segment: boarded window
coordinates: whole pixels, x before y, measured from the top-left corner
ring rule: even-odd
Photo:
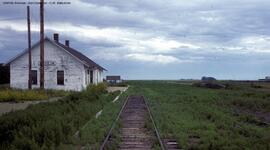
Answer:
[[[93,71],[91,69],[90,74],[90,83],[93,83]]]
[[[31,79],[32,77],[31,82],[33,85],[37,85],[37,70],[31,70]]]
[[[64,71],[57,71],[57,84],[60,85],[64,85]]]

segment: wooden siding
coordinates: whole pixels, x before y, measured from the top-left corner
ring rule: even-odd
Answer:
[[[78,59],[68,53],[64,50],[57,46],[56,46],[49,41],[45,41],[45,89],[55,89],[72,90],[79,91],[87,86],[85,81],[86,67],[82,63],[78,61]],[[28,55],[27,53],[14,60],[10,65],[10,69],[11,87],[23,89],[27,89],[28,75]],[[38,76],[38,84],[33,86],[33,88],[39,88],[39,45],[38,45],[32,49],[32,70],[37,70]],[[65,74],[64,75],[64,85],[57,85],[57,70],[63,70]],[[98,70],[95,70],[93,80],[97,83],[101,81],[95,74],[102,74],[102,71]]]

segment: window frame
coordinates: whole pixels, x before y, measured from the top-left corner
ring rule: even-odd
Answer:
[[[38,75],[37,70],[31,70],[31,84],[34,85],[38,85]],[[35,74],[36,76],[34,76]],[[35,77],[35,79],[33,78]],[[34,81],[36,82],[33,82]]]
[[[64,73],[64,70],[57,70],[57,75],[56,75],[56,78],[57,78],[57,85],[65,85],[65,75],[64,75],[65,73]],[[62,73],[61,75],[60,73]],[[60,79],[60,78],[62,78]],[[61,76],[62,75],[62,76]],[[62,80],[61,79],[62,79]]]
[[[93,84],[93,79],[94,71],[92,70],[90,70],[90,83]]]

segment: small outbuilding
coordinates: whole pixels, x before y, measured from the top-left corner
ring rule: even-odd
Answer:
[[[107,82],[112,84],[121,83],[122,81],[121,76],[106,76],[106,80]]]

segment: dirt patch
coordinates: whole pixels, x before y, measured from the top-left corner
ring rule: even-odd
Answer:
[[[109,86],[107,89],[108,92],[113,92],[118,91],[123,92],[127,90],[129,88],[127,87],[121,87]]]
[[[0,116],[6,113],[12,112],[13,111],[26,109],[28,106],[33,105],[40,103],[47,102],[51,102],[56,101],[62,98],[63,97],[54,97],[56,98],[52,98],[48,100],[34,101],[18,102],[20,103],[12,102],[1,102],[0,105]]]

